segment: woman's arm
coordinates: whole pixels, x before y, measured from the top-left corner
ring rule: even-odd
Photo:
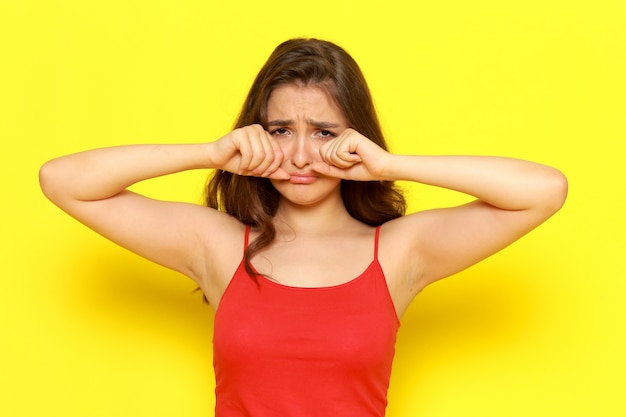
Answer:
[[[73,204],[106,199],[114,196],[131,185],[143,180],[192,169],[211,168],[208,156],[210,144],[190,144],[188,145],[131,145],[91,150],[56,158],[43,165],[40,171],[40,184],[45,195],[62,209],[71,209]]]
[[[54,159],[44,164],[40,171],[40,184],[45,195],[63,210],[97,232],[116,243],[155,262],[183,273],[198,281],[203,279],[205,250],[220,246],[213,242],[215,236],[231,235],[237,222],[230,216],[205,207],[192,204],[158,201],[126,190],[130,185],[143,180],[192,169],[207,168],[224,169],[245,174],[253,173],[274,176],[286,175],[279,167],[283,157],[270,136],[259,126],[252,126],[232,132],[215,142],[201,144],[133,145],[91,150]]]
[[[473,196],[482,201],[498,208],[506,210],[535,210],[552,214],[560,208],[565,200],[567,185],[565,178],[561,172],[551,167],[529,161],[503,157],[481,156],[411,156],[390,154],[389,160],[381,173],[382,179],[411,181],[458,191]]]
[[[420,289],[432,282],[461,271],[509,245],[542,223],[559,210],[565,200],[567,192],[567,181],[561,172],[551,167],[528,161],[509,158],[477,156],[394,156],[389,161],[388,171],[389,178],[418,182],[461,192],[476,197],[475,201],[458,207],[430,210],[414,216],[409,216],[397,222],[403,228],[414,231],[416,235],[411,242],[414,253],[419,255],[421,262],[416,278]]]
[[[411,297],[429,283],[453,274],[487,257],[505,247],[539,225],[557,211],[565,201],[567,190],[567,181],[561,172],[551,167],[532,162],[509,158],[480,156],[418,156],[396,155],[386,152],[356,132],[348,130],[321,151],[325,164],[318,164],[316,168],[320,172],[343,178],[359,180],[405,180],[454,190],[476,197],[476,201],[462,206],[424,211],[394,220],[385,225],[389,238],[390,253],[406,253],[407,265],[397,267],[409,280]]]

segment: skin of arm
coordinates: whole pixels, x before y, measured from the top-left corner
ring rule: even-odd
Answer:
[[[40,184],[46,196],[63,208],[64,203],[71,204],[71,200],[84,201],[100,200],[111,197],[135,183],[147,179],[192,169],[223,169],[233,172],[248,173],[254,175],[284,175],[279,166],[282,161],[279,148],[268,133],[259,126],[255,125],[233,131],[216,142],[193,144],[134,145],[97,149],[64,156],[47,162],[40,170]]]
[[[561,172],[554,168],[533,162],[511,158],[484,156],[442,156],[396,155],[385,151],[352,129],[347,129],[344,133],[324,146],[321,152],[323,163],[317,163],[314,168],[321,173],[341,178],[365,181],[371,180],[410,181],[457,191],[473,196],[476,200],[463,206],[430,210],[412,214],[387,222],[381,233],[381,251],[392,281],[391,290],[399,310],[407,306],[411,299],[428,284],[463,270],[507,246],[542,223],[560,209],[567,196],[567,180]]]
[[[193,205],[158,201],[127,191],[128,187],[140,181],[181,171],[208,167],[207,145],[203,144],[191,145],[131,145],[91,150],[57,158],[45,163],[40,170],[40,183],[43,193],[58,207],[90,228],[112,241],[155,262],[180,272],[199,282],[197,259],[199,252],[192,247],[202,238],[185,219],[194,219],[201,225],[210,226],[206,216]]]
[[[40,170],[40,183],[43,193],[57,206],[90,228],[112,241],[148,259],[189,276],[200,285],[211,301],[218,300],[219,290],[211,298],[213,276],[227,276],[227,272],[207,271],[207,265],[214,265],[213,257],[228,257],[231,250],[237,260],[240,256],[239,230],[244,227],[230,215],[199,205],[155,200],[126,190],[129,186],[143,180],[192,169],[223,169],[248,175],[260,175],[282,178],[287,174],[280,168],[283,154],[269,134],[257,125],[235,130],[214,142],[195,144],[133,145],[96,149],[56,158],[44,164]]]

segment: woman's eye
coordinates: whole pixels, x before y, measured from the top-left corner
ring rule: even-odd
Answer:
[[[289,133],[287,129],[285,128],[278,128],[271,131],[272,136],[273,135],[276,135],[283,136],[288,134]]]
[[[322,137],[323,138],[332,138],[336,136],[334,133],[327,130],[321,130],[320,132],[319,130],[318,136]]]

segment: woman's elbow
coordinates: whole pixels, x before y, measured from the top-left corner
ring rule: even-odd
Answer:
[[[52,174],[51,173],[52,169],[50,167],[50,161],[44,164],[40,167],[38,175],[40,188],[46,197],[50,198],[50,195],[52,187],[51,182],[52,184],[51,178]]]
[[[62,173],[54,159],[42,165],[39,170],[39,184],[43,193],[48,199],[57,204],[57,201],[62,198],[63,183],[65,182],[61,177]]]
[[[552,168],[546,178],[544,184],[545,187],[544,192],[544,196],[542,204],[548,215],[552,215],[561,209],[565,202],[568,194],[568,181],[565,175],[559,169]]]

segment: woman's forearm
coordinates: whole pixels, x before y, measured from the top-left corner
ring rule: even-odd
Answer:
[[[210,144],[134,145],[97,149],[65,156],[49,161],[40,170],[40,181],[42,190],[53,201],[59,203],[65,199],[88,201],[104,199],[115,195],[133,184],[143,180],[186,170],[202,168],[212,168],[208,157]]]
[[[567,192],[567,181],[561,172],[551,167],[532,162],[510,158],[479,156],[416,156],[392,155],[389,159],[383,175],[385,179],[410,181],[450,189],[468,194],[496,207],[509,210],[542,209],[557,211],[563,203]]]

